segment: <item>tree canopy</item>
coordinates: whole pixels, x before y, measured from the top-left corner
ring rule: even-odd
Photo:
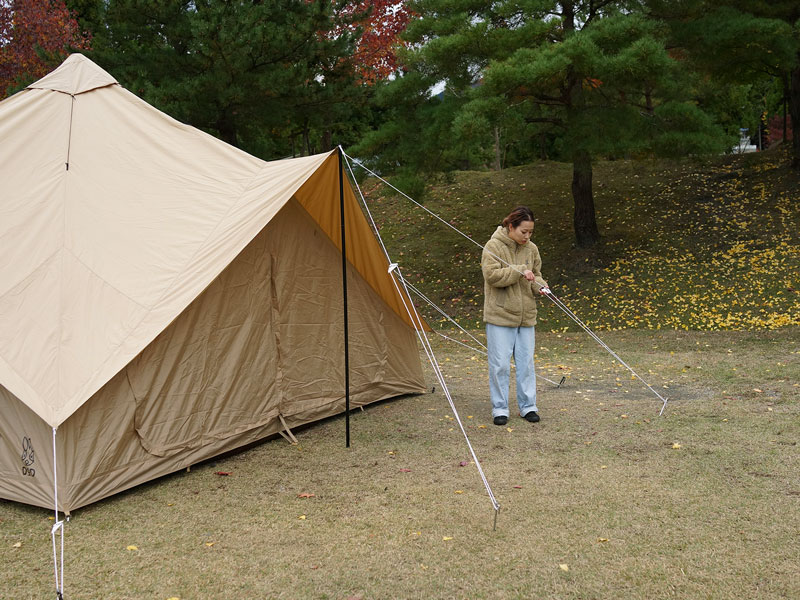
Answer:
[[[430,110],[431,101],[425,98],[429,86],[444,81],[445,87],[441,108],[456,103],[448,136],[437,136],[443,146],[455,140],[472,141],[473,155],[494,156],[494,165],[501,164],[503,138],[511,137],[516,145],[530,149],[542,145],[544,154],[573,163],[574,226],[578,246],[591,246],[599,239],[592,193],[592,161],[599,156],[621,157],[644,152],[680,156],[691,153],[722,152],[733,142],[697,102],[697,81],[680,56],[670,52],[670,30],[664,22],[652,18],[644,3],[624,1],[478,0],[418,0],[411,5],[417,16],[406,32],[413,49],[406,58],[406,73],[388,86],[411,95],[418,117]],[[391,140],[397,119],[408,119],[408,112],[392,111],[396,116],[368,141],[385,144]],[[385,94],[395,102],[397,94]]]
[[[273,158],[324,151],[339,143],[383,171],[401,178],[399,185],[418,196],[427,174],[459,169],[500,168],[544,158],[571,162],[576,244],[588,248],[599,240],[592,185],[593,161],[649,155],[682,156],[726,152],[737,142],[739,127],[765,129],[766,120],[783,106],[795,122],[800,121],[800,5],[792,0],[341,0],[174,0],[0,0],[0,89],[15,91],[54,67],[71,50],[85,51],[130,90],[168,113],[259,156]],[[800,169],[800,137],[793,136],[795,164]]]

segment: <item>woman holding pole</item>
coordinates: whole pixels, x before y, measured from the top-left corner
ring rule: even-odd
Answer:
[[[540,421],[536,401],[536,377],[534,367],[535,329],[537,313],[536,297],[548,285],[541,275],[541,259],[537,246],[530,241],[534,228],[534,217],[532,211],[523,205],[508,214],[484,247],[481,264],[484,281],[484,320],[486,324],[490,392],[494,425],[504,425],[508,422],[509,412],[508,400],[510,379],[510,360],[513,355],[516,370],[516,394],[520,416],[533,423]]]

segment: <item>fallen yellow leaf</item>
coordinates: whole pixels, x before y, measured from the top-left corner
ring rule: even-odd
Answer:
[[[603,469],[607,469],[607,465],[603,465],[599,468]]]
[[[672,446],[673,449],[679,449],[681,448],[681,444],[677,443],[674,443]]]
[[[169,597],[171,598],[167,598],[167,600],[180,600],[180,598],[178,597]]]
[[[510,432],[514,431],[513,430],[513,428],[509,427],[507,427],[507,431]]]
[[[567,572],[569,571],[569,568],[567,564],[561,563],[563,564],[559,564],[559,567],[562,571]]]
[[[22,545],[22,543],[20,542],[18,542],[12,545],[13,548],[20,548]]]
[[[454,494],[455,493],[458,494],[462,494],[465,493],[461,490],[455,490]]]
[[[208,547],[210,547],[214,546],[215,542],[207,542],[204,544]]]
[[[479,424],[478,428],[484,429],[488,427],[485,425],[480,425]]]
[[[610,540],[607,538],[603,538],[601,537],[597,539],[597,541],[603,543],[603,542],[607,542]]]
[[[305,514],[298,516],[298,519],[301,520],[306,520],[306,518],[307,518]]]
[[[137,551],[138,549],[138,547],[134,545],[130,545],[126,547],[126,550],[131,551]]]
[[[762,390],[758,388],[754,388],[753,391],[759,393],[763,393],[763,390]]]
[[[444,536],[443,539],[443,541],[449,541],[453,539],[453,537]]]

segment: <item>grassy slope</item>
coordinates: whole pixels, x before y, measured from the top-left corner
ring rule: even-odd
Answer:
[[[570,166],[558,163],[539,163],[497,172],[465,172],[431,188],[425,206],[483,245],[497,224],[517,204],[529,204],[538,218],[534,238],[543,256],[543,271],[552,288],[588,325],[599,330],[626,328],[720,330],[761,329],[800,324],[800,183],[800,176],[790,170],[785,152],[775,151],[761,154],[719,158],[704,163],[661,161],[598,162],[594,170],[595,199],[602,242],[589,252],[574,248],[571,220]],[[386,194],[383,187],[366,185],[367,196],[393,260],[399,263],[408,279],[463,326],[479,326],[482,297],[479,248],[404,199]],[[554,306],[541,311],[540,330],[561,330],[571,324]]]

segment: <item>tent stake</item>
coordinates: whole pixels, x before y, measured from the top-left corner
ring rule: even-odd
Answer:
[[[341,226],[342,281],[343,292],[344,332],[345,388],[345,417],[346,439],[346,447],[350,448],[350,386],[349,353],[348,312],[347,278],[346,273],[347,268],[346,245],[345,215],[344,196],[343,169],[343,152],[341,146],[337,146],[340,208]]]

